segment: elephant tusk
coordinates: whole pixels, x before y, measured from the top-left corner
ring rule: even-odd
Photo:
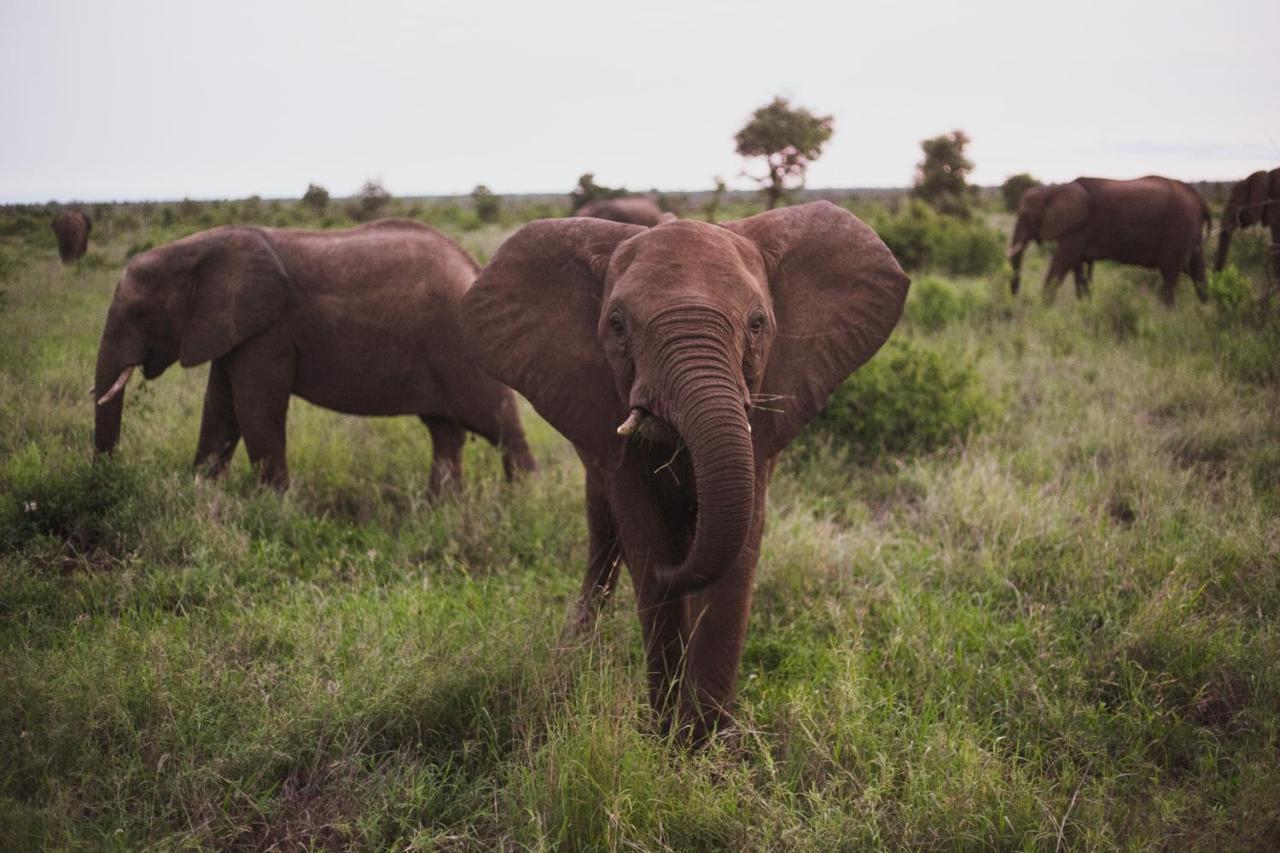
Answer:
[[[640,425],[643,418],[643,414],[639,408],[632,409],[627,419],[616,430],[618,435],[626,437],[631,435]]]
[[[135,367],[131,365],[123,369],[114,383],[103,396],[98,399],[97,405],[104,405],[120,394],[125,387]]]
[[[1010,246],[1006,253],[1006,257],[1011,259],[1025,248],[1025,242],[1020,242]]]

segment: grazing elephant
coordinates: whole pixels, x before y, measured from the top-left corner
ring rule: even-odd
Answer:
[[[778,455],[816,413],[843,379],[880,349],[900,317],[910,281],[877,234],[851,214],[825,201],[768,212],[722,226],[683,219],[650,228],[578,218],[533,222],[502,245],[464,301],[464,326],[484,369],[527,396],[537,410],[573,443],[584,464],[589,550],[581,595],[571,626],[589,629],[624,560],[633,581],[646,646],[650,701],[663,724],[699,741],[714,728],[729,723],[763,529],[766,490]]]
[[[653,201],[642,197],[624,197],[607,199],[589,203],[578,210],[572,215],[578,217],[586,217],[646,226],[653,226],[676,218],[673,214],[664,214]]]
[[[80,211],[64,211],[57,214],[52,221],[51,227],[57,239],[60,258],[63,264],[69,264],[82,258],[87,251],[89,235],[92,229],[92,221],[88,214]]]
[[[1154,176],[1130,180],[1114,180],[1083,177],[1071,182],[1030,188],[1023,193],[1008,255],[1013,265],[1012,293],[1019,291],[1022,256],[1028,242],[1057,241],[1057,247],[1044,278],[1046,297],[1051,299],[1065,273],[1074,271],[1078,296],[1087,293],[1089,276],[1084,265],[1103,259],[1158,269],[1164,278],[1161,295],[1166,304],[1173,304],[1176,282],[1181,271],[1190,274],[1201,302],[1207,299],[1203,234],[1211,219],[1206,203],[1193,188],[1182,182]]]
[[[1214,267],[1215,271],[1221,271],[1225,266],[1233,233],[1238,229],[1262,224],[1270,229],[1272,259],[1277,276],[1280,276],[1280,168],[1269,171],[1257,171],[1235,184],[1231,190],[1223,214],[1219,240]]]
[[[286,415],[291,393],[331,410],[358,415],[418,415],[430,431],[434,450],[428,488],[433,495],[461,481],[465,430],[475,432],[501,448],[507,476],[537,467],[525,440],[514,393],[482,372],[464,345],[461,326],[462,299],[475,279],[479,267],[459,245],[433,228],[403,220],[383,220],[347,230],[326,231],[230,226],[201,232],[134,257],[128,264],[110,306],[97,358],[95,444],[99,452],[113,451],[119,436],[125,384],[136,365],[151,380],[178,360],[184,368],[211,362],[195,462],[217,476],[225,469],[241,436],[261,480],[280,489],[287,486]]]

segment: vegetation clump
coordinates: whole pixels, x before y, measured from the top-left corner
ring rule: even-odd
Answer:
[[[767,208],[772,209],[780,203],[789,188],[803,187],[809,164],[820,156],[834,129],[834,117],[817,115],[802,107],[793,107],[787,98],[779,96],[768,104],[757,109],[747,123],[735,136],[736,150],[741,157],[764,159],[766,174],[755,179],[762,186]]]

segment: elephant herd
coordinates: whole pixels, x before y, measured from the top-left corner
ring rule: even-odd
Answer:
[[[241,438],[261,481],[279,489],[288,486],[285,419],[292,394],[334,411],[369,416],[416,414],[431,432],[433,451],[428,487],[434,497],[459,486],[466,432],[481,436],[501,451],[507,478],[537,469],[520,422],[516,392],[572,443],[584,466],[588,546],[586,572],[570,627],[587,633],[626,564],[644,634],[650,701],[662,729],[696,742],[730,723],[764,521],[765,496],[779,454],[817,413],[835,388],[883,345],[902,315],[910,281],[879,236],[853,214],[825,201],[778,209],[719,226],[660,214],[644,200],[618,198],[570,218],[533,221],[511,236],[482,270],[456,242],[431,227],[404,220],[383,220],[342,231],[225,225],[133,256],[116,287],[100,342],[94,388],[96,450],[110,453],[119,441],[126,385],[135,367],[151,380],[173,364],[210,366],[194,463],[212,476],[223,472]],[[1190,273],[1203,297],[1205,205],[1189,186],[1157,177],[1122,182],[1083,178],[1069,184],[1031,189],[1022,198],[1010,253],[1016,271],[1028,241],[1058,241],[1046,280],[1053,286],[1070,270],[1087,287],[1087,264],[1103,258],[1157,267],[1168,300],[1180,271]],[[1261,220],[1280,225],[1280,205],[1251,183],[1228,203],[1233,230]]]
[[[1182,272],[1190,276],[1201,302],[1208,300],[1204,238],[1213,221],[1207,204],[1195,189],[1184,182],[1150,175],[1129,181],[1082,177],[1070,183],[1031,187],[1021,197],[1008,253],[1013,269],[1011,292],[1019,292],[1021,261],[1028,242],[1056,241],[1056,247],[1044,280],[1046,294],[1051,297],[1067,272],[1072,273],[1078,297],[1087,294],[1094,260],[1108,260],[1155,269],[1162,275],[1161,299],[1172,305],[1177,281]],[[1232,234],[1238,229],[1263,222],[1271,229],[1271,253],[1278,275],[1280,266],[1280,168],[1270,172],[1258,171],[1233,186],[1223,213],[1214,271],[1224,269]]]

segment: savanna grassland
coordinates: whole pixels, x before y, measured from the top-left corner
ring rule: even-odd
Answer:
[[[0,848],[236,848],[721,850],[944,849],[1277,849],[1280,845],[1280,323],[1254,303],[1266,283],[1262,237],[1242,234],[1233,255],[1244,273],[1216,278],[1212,304],[1199,305],[1184,277],[1173,311],[1158,304],[1150,273],[1099,263],[1090,299],[1077,302],[1068,285],[1046,306],[1038,283],[1044,256],[1030,251],[1023,295],[1012,299],[1001,263],[919,259],[907,315],[890,345],[841,392],[827,416],[787,453],[775,479],[740,690],[741,741],[689,753],[650,733],[639,630],[625,578],[594,642],[561,641],[561,628],[586,558],[580,465],[569,444],[526,407],[525,420],[542,473],[508,485],[492,447],[468,444],[466,491],[435,507],[425,501],[430,438],[416,418],[348,418],[293,400],[288,434],[293,489],[283,496],[257,488],[242,449],[225,480],[196,479],[191,469],[207,366],[130,386],[119,453],[91,461],[93,362],[107,304],[127,253],[230,217],[289,222],[293,206],[258,203],[233,213],[196,204],[98,211],[89,254],[77,267],[60,267],[44,213],[0,213],[0,529]],[[479,225],[461,213],[436,220],[484,260],[518,222]],[[862,216],[892,231],[888,212],[857,207]]]

